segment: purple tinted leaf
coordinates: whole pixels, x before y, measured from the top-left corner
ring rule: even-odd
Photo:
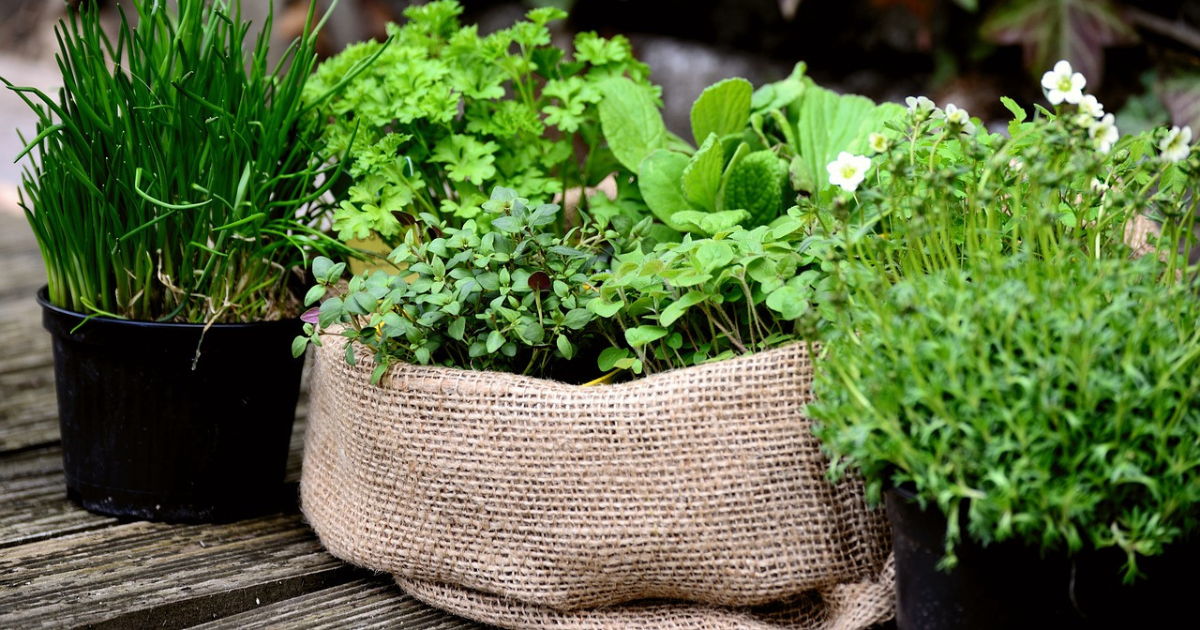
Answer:
[[[528,285],[531,289],[541,292],[549,289],[553,285],[548,274],[542,271],[537,271],[529,276]]]
[[[1076,71],[1082,73],[1093,90],[1102,82],[1104,71],[1104,48],[1137,43],[1137,33],[1122,17],[1110,0],[1027,0],[1005,2],[990,14],[981,29],[984,38],[995,43],[1022,46],[1026,67],[1037,76],[1049,69],[1060,59],[1067,59]]]
[[[1194,130],[1200,130],[1200,74],[1193,73],[1168,78],[1160,82],[1156,87],[1156,91],[1164,106],[1170,114],[1172,124],[1180,127],[1189,126]]]
[[[313,307],[304,312],[299,318],[304,322],[312,324],[317,324],[319,320],[320,307]]]

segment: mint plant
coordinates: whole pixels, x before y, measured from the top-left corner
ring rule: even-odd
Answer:
[[[338,325],[346,340],[346,360],[354,364],[354,342],[372,350],[377,365],[371,380],[376,383],[394,362],[501,371],[572,379],[595,370],[581,362],[566,364],[589,351],[597,334],[591,325],[596,316],[588,307],[596,293],[589,276],[605,259],[603,244],[617,233],[576,229],[559,238],[552,231],[561,210],[558,205],[544,204],[532,207],[512,189],[497,188],[481,208],[488,216],[490,231],[471,218],[457,228],[430,214],[422,214],[420,229],[409,230],[388,259],[402,270],[394,275],[379,270],[354,276],[345,286],[340,283],[346,264],[319,257],[312,266],[317,283],[304,300],[309,307],[323,299],[318,310],[309,314],[304,336],[297,338],[292,349],[298,357],[310,343],[321,344],[321,334]]]
[[[711,235],[734,222],[749,228],[774,222],[796,203],[797,194],[811,194],[828,183],[823,167],[841,151],[866,149],[869,133],[903,111],[893,104],[878,105],[861,96],[839,95],[818,86],[804,74],[805,64],[799,64],[791,77],[755,90],[746,79],[730,78],[707,87],[692,106],[691,123],[694,145],[667,132],[657,111],[652,106],[652,96],[627,80],[612,79],[601,86],[606,97],[600,105],[601,123],[617,160],[638,175],[637,186],[645,205],[664,224],[675,231]]]
[[[457,21],[462,9],[454,0],[439,0],[405,10],[406,24],[388,25],[389,41],[359,43],[321,64],[306,93],[309,103],[319,106],[329,123],[324,134],[327,159],[342,160],[349,177],[333,221],[341,239],[365,238],[374,232],[393,245],[401,241],[407,219],[427,213],[456,228],[471,220],[486,230],[490,215],[481,208],[495,186],[518,189],[536,204],[549,202],[569,187],[594,185],[615,169],[599,126],[600,83],[619,76],[651,92],[647,67],[634,58],[626,38],[603,39],[592,33],[581,33],[575,38],[573,59],[552,44],[548,23],[566,17],[563,11],[548,7],[531,10],[526,20],[486,36],[480,36],[475,25],[463,26]],[[345,91],[328,99],[324,94],[333,86],[344,84]]]

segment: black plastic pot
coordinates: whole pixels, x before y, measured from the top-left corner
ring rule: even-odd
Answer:
[[[186,522],[223,521],[278,510],[285,496],[283,480],[304,361],[291,356],[290,343],[303,327],[299,320],[243,324],[212,325],[205,333],[202,325],[166,324],[86,317],[49,304],[45,287],[36,296],[43,309],[43,324],[52,336],[58,402],[68,497],[90,511],[124,518]]]
[[[887,512],[892,525],[896,566],[897,622],[898,630],[976,630],[1026,628],[1157,628],[1189,626],[1194,616],[1190,601],[1195,591],[1195,563],[1200,557],[1200,546],[1193,540],[1173,546],[1163,555],[1139,560],[1138,566],[1146,576],[1128,587],[1120,580],[1125,554],[1114,549],[1086,550],[1072,556],[1057,552],[1043,556],[1036,550],[1011,542],[982,546],[966,539],[956,548],[959,562],[949,573],[935,568],[942,557],[946,518],[932,503],[923,513],[911,492],[899,488],[885,492]]]

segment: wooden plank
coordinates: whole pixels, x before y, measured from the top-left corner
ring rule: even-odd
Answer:
[[[0,551],[0,626],[29,628],[92,625],[129,621],[134,626],[146,626],[138,620],[152,620],[157,627],[183,627],[252,609],[254,602],[274,603],[361,577],[358,572],[324,551],[299,514],[282,514],[228,524],[174,525],[138,522],[13,547]]]
[[[101,528],[118,523],[114,518],[91,514],[67,500],[62,467],[62,456],[60,448],[54,446],[30,449],[17,453],[8,453],[0,458],[0,505],[5,506],[0,512],[0,550],[11,547]],[[305,423],[301,418],[294,427],[282,493],[281,505],[287,512],[296,513],[298,509],[298,484],[300,476]]]
[[[55,444],[59,441],[59,430],[57,416],[57,402],[53,388],[9,392],[4,392],[4,398],[0,400],[0,453]]]
[[[81,532],[90,531],[117,524],[117,519],[89,513],[67,500],[62,468],[61,450],[55,448],[44,448],[6,456],[0,460],[0,505],[6,506],[0,513],[0,556],[8,548]]]
[[[379,575],[358,579],[351,582],[269,605],[260,606],[246,612],[196,626],[196,630],[255,630],[285,627],[301,627],[312,630],[353,628],[364,630],[376,628],[402,628],[416,630],[474,630],[488,627],[472,621],[452,616],[424,604],[401,591],[388,575]]]
[[[3,278],[0,282],[0,299],[4,300],[22,298],[32,301],[36,290],[47,282],[43,261],[35,238],[23,215],[0,212],[0,266],[4,271]]]

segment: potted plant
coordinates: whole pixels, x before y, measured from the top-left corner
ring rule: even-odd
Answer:
[[[306,334],[296,339],[295,353],[317,345],[301,495],[305,514],[330,552],[353,563],[394,574],[407,592],[460,615],[512,628],[530,619],[559,624],[639,622],[664,627],[742,621],[787,627],[796,618],[862,628],[889,619],[893,599],[883,514],[867,508],[855,478],[829,484],[825,460],[802,412],[811,392],[810,344],[821,327],[825,276],[808,244],[814,221],[788,205],[806,180],[787,139],[802,136],[822,156],[868,143],[856,112],[880,122],[904,110],[825,91],[804,77],[802,65],[793,77],[753,92],[744,81],[725,81],[707,90],[692,109],[699,149],[666,131],[653,94],[636,76],[603,75],[595,87],[596,137],[586,145],[609,161],[601,172],[619,175],[616,197],[595,194],[580,213],[565,212],[542,196],[498,186],[472,217],[426,211],[406,219],[388,259],[401,273],[360,271],[344,282],[345,264],[317,257]],[[662,172],[655,163],[664,154],[682,168]],[[735,515],[754,513],[762,522],[734,523]],[[637,604],[648,598],[672,598],[677,604]],[[417,128],[405,142],[428,145]],[[774,191],[765,197],[753,194],[760,182]],[[704,551],[690,546],[695,539],[713,542]],[[640,540],[636,553],[619,540]]]
[[[877,157],[845,156],[829,167],[842,183],[823,200],[843,225],[827,234],[835,285],[848,306],[817,361],[816,402],[808,408],[834,461],[834,475],[861,471],[873,502],[885,492],[896,552],[898,626],[904,628],[1098,627],[1175,624],[1183,612],[1200,521],[1200,405],[1196,370],[1200,355],[1200,309],[1193,292],[1195,269],[1189,263],[1200,160],[1188,143],[1189,129],[1120,137],[1100,104],[1080,91],[1084,81],[1063,62],[1043,82],[1055,112],[1041,108],[1033,121],[1012,101],[1005,101],[1016,116],[1007,137],[982,131],[957,107],[936,108],[928,99],[911,99],[907,121],[879,138]],[[1162,230],[1139,259],[1127,240],[1130,226],[1143,214],[1162,222]]]
[[[68,495],[90,510],[125,517],[171,520],[227,519],[277,506],[303,363],[287,350],[299,330],[305,261],[315,252],[333,254],[346,248],[318,230],[323,211],[309,206],[326,191],[337,170],[314,162],[324,122],[303,105],[301,94],[315,62],[313,30],[305,31],[281,67],[267,67],[268,18],[249,52],[244,50],[251,26],[225,1],[181,0],[176,13],[161,2],[135,1],[136,22],[123,15],[115,39],[103,32],[95,3],[87,3],[58,27],[63,86],[57,97],[9,84],[39,116],[36,135],[24,150],[35,158],[25,176],[22,205],[42,251],[49,283],[38,295],[47,329],[52,333]]]

